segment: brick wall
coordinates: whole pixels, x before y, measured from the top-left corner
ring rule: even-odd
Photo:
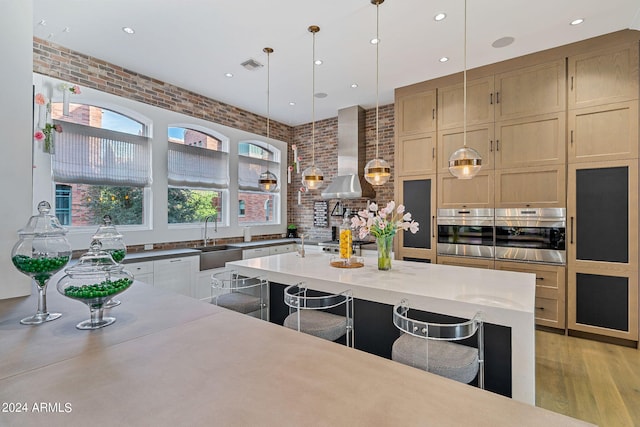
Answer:
[[[181,88],[87,55],[76,52],[41,39],[33,38],[33,60],[34,72],[122,97],[257,134],[266,136],[266,118]],[[342,221],[338,217],[330,218],[329,228],[313,228],[313,201],[320,199],[320,191],[303,194],[301,205],[297,205],[297,191],[301,185],[301,173],[294,174],[289,188],[287,222],[298,225],[298,233],[310,234],[314,238],[326,240],[331,237],[330,225],[339,225]],[[316,122],[316,165],[322,169],[326,180],[325,186],[337,172],[337,117]],[[311,164],[311,123],[293,127],[272,120],[270,124],[270,136],[290,144],[295,143],[302,158],[301,172]],[[379,155],[391,164],[393,177],[394,127],[394,105],[390,104],[379,108]],[[375,107],[366,111],[366,159],[372,159],[375,155]],[[376,200],[382,204],[393,199],[393,178],[386,185],[376,188]],[[346,205],[354,210],[364,208],[366,199],[344,201]],[[287,157],[289,165],[293,164],[292,151],[288,151]],[[254,236],[255,241],[276,236]],[[186,242],[176,242],[168,247],[177,247]],[[330,201],[329,209],[333,208],[335,201]]]
[[[313,192],[303,193],[301,205],[297,205],[297,190],[302,186],[301,181],[302,172],[312,163],[311,123],[300,126],[294,127],[293,132],[293,142],[298,146],[298,154],[302,159],[300,173],[293,175],[291,187],[288,196],[288,222],[298,225],[298,234],[308,234],[312,239],[325,240],[331,240],[331,226],[339,226],[342,222],[342,218],[330,216],[328,228],[313,227],[313,201],[322,200],[320,195],[323,189]],[[315,165],[321,169],[325,178],[324,189],[333,177],[337,175],[337,137],[338,121],[337,117],[315,122]],[[393,199],[394,187],[394,104],[379,107],[379,156],[389,162],[392,176],[389,182],[379,187],[374,187],[376,192],[375,201],[385,204]],[[375,107],[366,111],[365,124],[366,159],[371,161],[375,156],[375,123],[376,119]],[[367,199],[343,200],[344,205],[354,210],[365,209]],[[329,215],[337,201],[332,199],[329,203]],[[291,151],[288,157],[290,165],[293,161],[293,155]]]

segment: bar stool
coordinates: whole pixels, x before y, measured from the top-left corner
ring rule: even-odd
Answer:
[[[261,320],[268,320],[267,311],[268,280],[260,277],[248,277],[240,275],[236,270],[226,270],[212,275],[211,290],[211,303],[243,314],[249,314],[259,311]]]
[[[289,314],[284,321],[284,326],[301,332],[332,341],[337,340],[346,334],[346,346],[354,347],[353,312],[353,299],[351,289],[340,293],[320,296],[308,296],[307,287],[302,283],[285,287],[284,296],[285,305],[289,306]],[[344,306],[344,315],[335,314],[323,310]]]
[[[399,304],[394,306],[393,317],[394,325],[404,333],[392,345],[392,360],[415,367],[464,383],[470,383],[478,376],[478,387],[484,390],[484,346],[483,323],[480,313],[476,313],[471,320],[459,323],[443,324],[419,321],[408,317],[409,310],[408,301],[403,299]],[[471,337],[477,334],[477,349],[453,342]]]

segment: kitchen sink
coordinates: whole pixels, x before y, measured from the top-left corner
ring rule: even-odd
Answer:
[[[226,245],[215,245],[213,246],[202,246],[193,248],[201,251],[200,258],[200,271],[223,267],[225,266],[226,262],[240,260],[242,259],[242,248],[236,248]]]

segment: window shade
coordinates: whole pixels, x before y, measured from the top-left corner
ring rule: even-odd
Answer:
[[[228,161],[228,153],[187,145],[170,142],[168,144],[168,182],[170,186],[212,189],[223,189],[228,188],[229,184]]]
[[[150,145],[149,138],[130,134],[62,121],[54,121],[55,124],[62,125],[63,133],[55,133],[55,153],[52,157],[53,178],[57,182],[140,187],[149,186],[151,182],[150,165]]]
[[[258,182],[260,174],[267,171],[267,167],[271,173],[273,173],[280,181],[279,172],[279,163],[252,157],[238,155],[238,184],[240,190],[249,191],[262,191],[259,187]]]

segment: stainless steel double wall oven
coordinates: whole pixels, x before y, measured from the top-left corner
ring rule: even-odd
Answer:
[[[517,208],[507,209],[500,208],[495,209],[438,209],[438,240],[437,251],[438,255],[467,257],[561,265],[566,265],[566,210],[562,208]]]

